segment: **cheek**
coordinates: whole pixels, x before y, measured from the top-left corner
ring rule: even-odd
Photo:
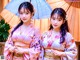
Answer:
[[[51,20],[51,22],[50,20],[51,24],[54,24],[54,21]]]
[[[64,24],[64,21],[62,21],[61,24]]]
[[[32,18],[32,15],[30,13],[29,17]]]
[[[27,18],[28,18],[32,17],[29,15],[24,16]]]
[[[20,18],[22,18],[22,15],[19,15]]]
[[[62,22],[58,24],[60,25],[60,26],[64,23]]]

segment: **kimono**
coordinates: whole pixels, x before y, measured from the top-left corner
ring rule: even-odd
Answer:
[[[30,24],[28,27],[28,28],[21,29],[22,25],[13,32],[12,37],[10,33],[10,36],[8,38],[8,39],[5,44],[4,51],[4,59],[7,60],[38,60],[38,59],[40,52],[40,33],[39,29],[35,28],[33,24]],[[26,49],[29,51],[27,52],[26,50],[26,52],[22,54],[18,54],[15,52],[12,53],[8,50],[12,47],[15,46],[17,47],[15,48],[23,48],[21,50]]]
[[[54,33],[52,30],[46,32],[42,35],[42,46],[44,50],[43,51],[44,51],[44,55],[43,56],[44,56],[44,59],[43,60],[78,60],[76,59],[77,58],[76,56],[77,56],[77,48],[76,48],[76,45],[75,42],[72,36],[68,31],[65,36],[65,41],[63,43],[60,43],[60,36],[62,35],[60,33],[57,33],[57,34]],[[57,51],[57,53],[60,53],[61,54],[61,53],[64,53],[65,54],[65,56],[61,55],[60,56],[54,54],[55,53],[55,51]],[[54,35],[54,34],[56,34]],[[54,50],[56,50],[54,51]],[[61,53],[60,53],[61,52]]]

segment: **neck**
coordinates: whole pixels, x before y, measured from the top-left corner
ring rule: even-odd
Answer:
[[[28,26],[29,24],[30,26],[31,20],[28,21],[23,23],[23,25]]]
[[[60,29],[53,29],[54,32],[60,32]]]

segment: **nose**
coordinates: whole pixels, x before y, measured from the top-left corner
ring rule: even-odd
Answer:
[[[27,15],[23,14],[23,18],[24,17]]]
[[[54,23],[57,23],[59,21],[55,20]]]

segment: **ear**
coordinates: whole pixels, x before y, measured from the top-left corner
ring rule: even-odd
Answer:
[[[34,15],[34,11],[32,14],[31,12],[31,17],[35,16]]]
[[[66,20],[63,20],[63,24],[64,24]]]
[[[34,12],[32,13],[33,17],[36,11],[34,8]]]
[[[52,17],[50,15],[50,21]]]
[[[35,10],[34,8],[32,14],[31,12],[32,18],[34,16]]]

